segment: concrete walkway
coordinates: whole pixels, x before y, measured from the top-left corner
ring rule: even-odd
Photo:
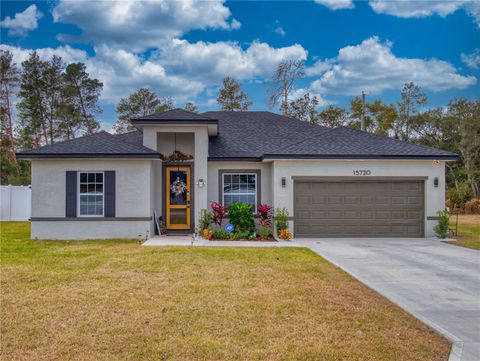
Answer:
[[[353,239],[317,239],[302,242],[319,255],[330,261],[407,311],[455,343],[449,360],[476,361],[480,360],[480,252],[440,242],[436,240],[414,239],[377,239],[373,240]]]
[[[243,242],[196,240],[192,243],[192,237],[188,236],[154,237],[145,242],[144,246],[200,246],[245,247],[307,247],[324,258],[336,265],[360,281],[378,292],[453,342],[452,350],[449,361],[480,361],[480,252],[427,239],[313,239],[288,242]]]

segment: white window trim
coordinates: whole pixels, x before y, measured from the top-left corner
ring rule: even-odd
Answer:
[[[77,174],[77,217],[95,218],[99,218],[104,217],[105,211],[105,175],[103,171],[89,171],[85,170],[83,171],[78,171]],[[82,173],[100,173],[104,175],[102,177],[103,181],[103,185],[102,200],[103,198],[102,214],[100,215],[82,215],[80,212],[80,185],[81,187],[80,177]]]
[[[257,197],[258,191],[257,186],[258,188],[258,178],[257,173],[243,172],[229,172],[227,173],[222,173],[222,204],[225,205],[225,195],[224,188],[225,184],[224,179],[225,179],[225,175],[240,175],[238,176],[245,175],[249,176],[251,175],[255,176],[255,206],[253,210],[251,210],[255,213],[258,206],[258,202]],[[252,193],[227,193],[227,195],[252,195]]]

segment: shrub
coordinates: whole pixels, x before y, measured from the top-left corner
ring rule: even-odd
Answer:
[[[447,198],[449,202],[454,208],[457,207],[463,210],[465,207],[465,203],[469,201],[472,197],[472,192],[470,186],[466,183],[460,183],[457,188],[452,188],[448,189],[447,194]]]
[[[244,203],[233,203],[230,207],[228,212],[231,224],[235,226],[235,231],[240,232],[247,232],[249,235],[253,233],[255,229],[254,218],[250,204]]]
[[[272,219],[273,211],[272,207],[266,204],[259,204],[257,208],[257,216],[261,225],[264,227],[269,227],[269,229],[272,225]]]
[[[214,229],[212,232],[212,238],[215,239],[230,239],[231,237],[231,233],[227,232],[226,230],[220,229]]]
[[[275,219],[277,234],[279,235],[282,230],[288,229],[288,220],[289,214],[287,209],[285,208],[277,208],[275,214]]]
[[[438,223],[434,228],[435,233],[436,233],[439,238],[445,238],[448,236],[449,232],[449,217],[450,215],[447,209],[443,211],[439,211],[437,212],[438,218]]]
[[[478,198],[474,198],[469,201],[465,203],[465,213],[468,214],[480,214],[480,199]]]
[[[200,212],[199,224],[198,225],[199,229],[202,231],[209,228],[212,222],[212,214],[206,209],[201,209]]]
[[[213,223],[219,226],[220,228],[222,225],[222,223],[226,216],[226,209],[224,205],[220,203],[214,202],[212,202],[210,206],[212,210],[213,214]]]
[[[252,232],[244,231],[237,231],[231,234],[231,239],[252,239],[253,237],[251,233]]]
[[[261,226],[259,228],[259,233],[263,239],[269,239],[270,235],[271,235],[272,231],[271,227]]]
[[[279,238],[283,239],[284,240],[289,240],[293,237],[292,233],[287,230],[289,229],[282,229],[279,233]]]

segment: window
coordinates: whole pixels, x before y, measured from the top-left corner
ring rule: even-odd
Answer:
[[[233,203],[238,202],[250,204],[252,207],[252,211],[256,211],[257,207],[257,173],[222,173],[222,179],[223,183],[222,188],[222,203],[228,208]]]
[[[103,172],[80,172],[79,175],[79,216],[104,216],[104,176]]]

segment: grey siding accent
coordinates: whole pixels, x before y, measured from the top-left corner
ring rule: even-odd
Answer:
[[[424,237],[424,181],[386,181],[318,181],[294,181],[294,225],[296,237]]]
[[[29,221],[36,222],[63,222],[67,221],[84,222],[92,222],[115,221],[130,221],[128,222],[137,221],[151,221],[153,217],[76,217],[72,218],[68,217],[32,217]]]
[[[115,217],[116,203],[116,188],[115,171],[104,171],[105,181],[104,189],[105,195],[105,210],[104,214],[106,218]]]
[[[77,184],[77,171],[66,171],[66,200],[65,217],[77,217],[77,191],[78,193]]]

